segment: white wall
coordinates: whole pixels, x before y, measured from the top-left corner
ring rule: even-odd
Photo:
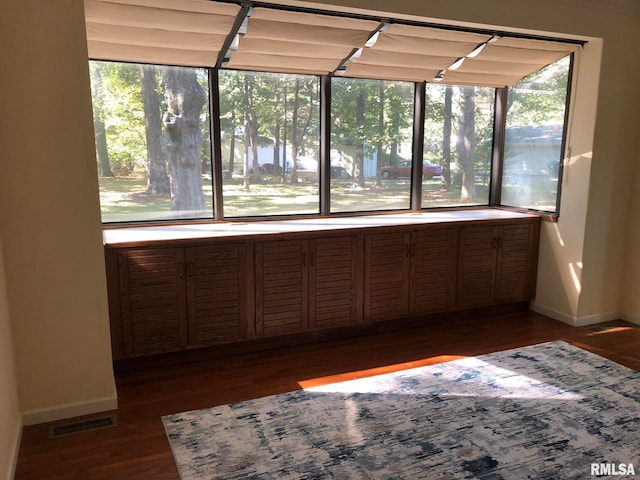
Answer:
[[[634,156],[635,166],[635,172],[632,185],[633,193],[629,216],[629,231],[627,239],[626,271],[623,278],[622,299],[622,310],[624,319],[635,323],[640,324],[640,135],[636,135],[637,143]]]
[[[2,241],[0,236],[0,478],[8,480],[12,478],[18,449],[22,424],[18,393],[12,336],[6,287],[3,256]]]
[[[5,268],[14,342],[17,381],[25,425],[116,408],[116,392],[111,362],[104,260],[103,255],[91,103],[82,0],[5,0],[0,17],[0,62],[2,66],[2,113],[0,117],[0,229],[3,235]]]

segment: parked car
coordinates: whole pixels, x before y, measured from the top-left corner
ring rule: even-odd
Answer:
[[[340,166],[333,166],[332,164],[331,169],[331,178],[340,178],[345,179],[352,178],[350,174],[344,167]]]
[[[381,169],[381,176],[384,178],[400,178],[411,177],[412,162],[408,160],[401,162],[397,165],[385,167]],[[425,160],[423,163],[423,179],[430,179],[436,176],[442,176],[442,171],[440,166]]]
[[[316,160],[304,157],[299,157],[296,161],[296,172],[297,178],[299,182],[306,181],[310,181],[314,182],[318,180],[318,163]],[[286,168],[286,172],[291,173],[291,165],[289,161],[287,161]]]

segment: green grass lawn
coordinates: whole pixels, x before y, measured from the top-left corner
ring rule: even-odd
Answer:
[[[265,178],[259,183],[251,184],[248,190],[244,189],[242,178],[226,179],[223,186],[224,218],[305,214],[317,214],[319,210],[319,183],[311,181],[303,181],[297,184],[283,183],[281,179]],[[100,196],[103,222],[117,222],[172,219],[177,218],[171,211],[171,202],[169,196],[146,195],[146,178],[100,178]],[[388,179],[382,181],[382,186],[376,186],[374,179],[366,180],[364,188],[354,188],[351,179],[331,179],[331,208],[334,213],[387,210],[405,210],[410,208],[409,179]],[[460,186],[454,186],[445,191],[439,178],[423,181],[423,208],[454,206],[460,205]],[[198,216],[212,218],[212,187],[209,179],[203,179],[203,188],[208,212]],[[485,199],[466,204],[487,204],[488,191],[486,186],[476,185],[478,198]]]

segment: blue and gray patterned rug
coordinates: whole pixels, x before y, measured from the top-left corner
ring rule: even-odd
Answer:
[[[318,387],[218,407],[162,417],[182,480],[223,479],[487,479],[591,479],[591,464],[622,464],[640,476],[640,373],[561,341],[542,344]]]

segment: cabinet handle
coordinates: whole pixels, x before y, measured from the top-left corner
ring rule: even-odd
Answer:
[[[314,258],[314,252],[310,252],[309,255],[309,262],[310,266],[314,266],[315,259]]]
[[[416,245],[415,242],[412,246],[412,249],[411,256],[414,257],[416,256]]]
[[[498,248],[502,248],[503,243],[503,239],[502,237],[498,237],[497,242],[497,246]]]
[[[303,267],[306,267],[307,265],[307,253],[306,251],[302,253],[302,263]]]
[[[491,245],[493,249],[496,249],[498,245],[498,239],[495,237],[492,238],[492,243]]]
[[[178,276],[181,280],[182,279],[185,277],[185,264],[181,262],[178,265]]]
[[[187,270],[187,274],[189,278],[193,278],[195,274],[195,264],[193,261],[189,261],[191,262],[188,262]]]

